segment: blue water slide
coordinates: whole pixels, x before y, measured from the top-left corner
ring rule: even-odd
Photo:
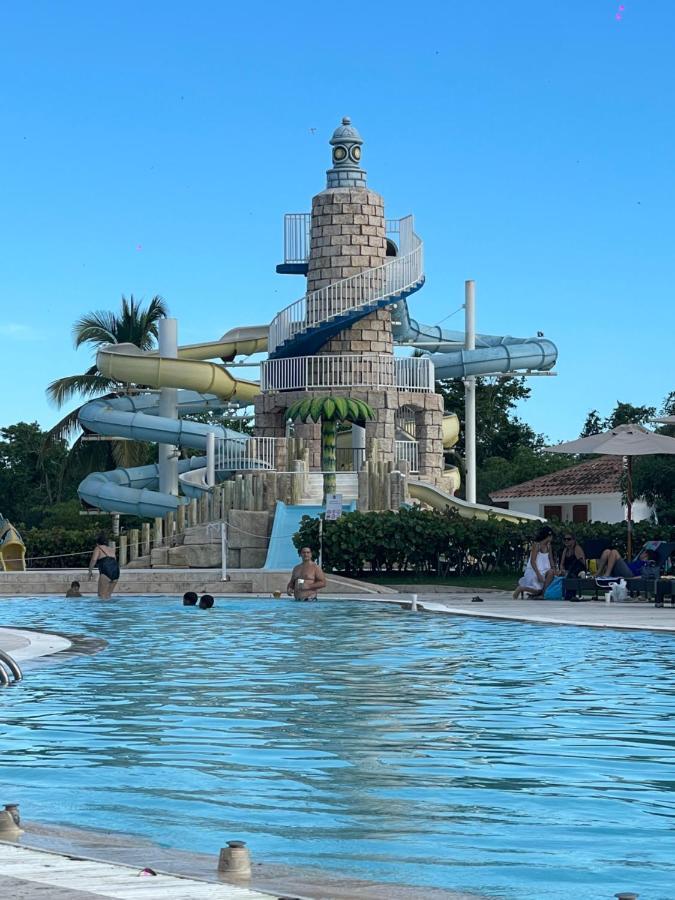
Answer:
[[[404,298],[392,309],[393,331],[394,339],[398,345],[417,347],[432,357],[436,378],[445,379],[523,371],[548,371],[555,365],[558,353],[556,344],[542,337],[522,338],[476,334],[476,350],[464,350],[465,333],[419,323],[409,315],[407,303]]]
[[[317,517],[326,510],[321,505],[288,505],[279,500],[276,502],[275,515],[264,569],[278,569],[291,570],[299,561],[298,552],[292,540],[293,536],[299,529],[303,516]],[[350,504],[343,505],[343,512],[356,510],[356,504],[353,500]]]
[[[79,417],[84,428],[98,434],[205,450],[209,431],[244,452],[249,437],[233,430],[187,420],[166,418],[158,416],[159,394],[143,394],[136,396],[126,396],[93,400],[82,407]],[[85,478],[78,487],[78,496],[89,505],[108,511],[141,516],[162,516],[188,502],[188,497],[179,497],[159,492],[159,468],[157,464],[92,473]],[[214,396],[199,394],[193,391],[178,391],[178,414],[199,411],[208,408],[222,408],[223,400]],[[203,456],[178,461],[179,477],[205,468],[206,460]]]

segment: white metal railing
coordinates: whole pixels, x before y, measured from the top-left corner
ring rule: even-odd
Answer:
[[[390,388],[409,391],[434,392],[434,368],[431,359],[426,357],[397,358],[390,354],[355,354],[294,357],[266,360],[261,363],[261,389],[263,393],[293,390],[309,390],[343,388]]]
[[[333,318],[351,311],[356,311],[401,292],[420,281],[423,271],[423,243],[413,231],[413,217],[409,216],[399,221],[399,232],[402,255],[392,258],[381,266],[361,272],[354,276],[336,282],[306,295],[280,312],[272,321],[269,331],[269,351],[273,352],[288,339],[312,327],[317,327]]]
[[[409,463],[411,473],[419,473],[419,449],[417,441],[395,441],[395,460],[401,459]]]
[[[216,440],[215,449],[215,466],[218,471],[236,471],[258,469],[272,470],[276,468],[276,446],[278,439],[273,437],[242,437],[241,440],[229,438]]]
[[[311,213],[286,213],[284,217],[284,263],[289,264],[305,263],[309,260],[310,242]],[[385,228],[387,234],[400,234],[400,219],[386,219]]]
[[[284,263],[305,263],[309,259],[311,214],[305,213],[290,213],[284,215]]]

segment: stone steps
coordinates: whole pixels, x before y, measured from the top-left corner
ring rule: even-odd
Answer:
[[[299,502],[304,505],[321,505],[323,497],[323,475],[320,473],[309,473],[306,477],[305,483],[306,487],[304,495]],[[356,473],[337,473],[336,478],[336,493],[342,495],[343,504],[347,504],[358,499],[358,477]]]

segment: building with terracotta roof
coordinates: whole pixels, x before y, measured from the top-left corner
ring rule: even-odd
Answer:
[[[620,522],[626,519],[626,508],[622,500],[623,457],[603,456],[592,460],[494,492],[490,495],[493,502],[515,511],[529,513],[549,519],[557,519],[563,522],[582,522],[589,521]],[[633,503],[632,514],[633,522],[649,518],[652,512],[651,507],[643,501],[637,500]]]

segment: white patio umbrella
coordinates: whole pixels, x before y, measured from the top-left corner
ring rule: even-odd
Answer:
[[[638,424],[619,425],[613,430],[544,448],[549,452],[571,454],[595,454],[624,456],[627,461],[627,525],[628,529],[627,540],[628,557],[632,557],[632,507],[633,499],[632,476],[632,456],[662,454],[675,454],[675,439],[649,430]]]

